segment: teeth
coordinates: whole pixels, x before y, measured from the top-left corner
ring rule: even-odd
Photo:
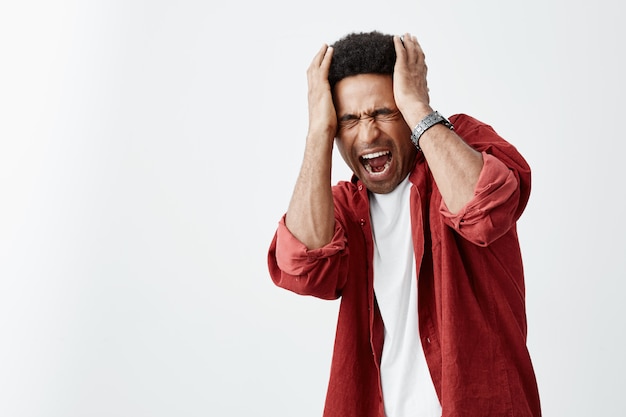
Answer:
[[[365,167],[368,172],[369,173],[375,175],[381,174],[386,171],[389,167],[390,165],[390,161],[387,161],[384,166],[384,168],[380,171],[376,171],[378,172],[373,171],[371,166],[367,163],[364,164]]]
[[[371,159],[382,156],[390,153],[388,152],[390,151],[381,151],[379,152],[372,153],[370,154],[364,155],[361,157],[365,160]]]

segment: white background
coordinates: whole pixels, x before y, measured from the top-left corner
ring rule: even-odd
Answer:
[[[432,105],[446,115],[463,112],[489,123],[525,155],[534,171],[532,199],[518,226],[527,272],[528,343],[535,365],[545,416],[622,416],[626,343],[624,336],[625,224],[623,153],[624,37],[619,1],[396,1],[232,2],[127,0],[90,2],[70,1],[4,1],[0,7],[0,416],[18,417],[151,416],[320,416],[326,389],[338,303],[297,296],[273,286],[266,270],[266,251],[280,215],[285,211],[299,166],[306,129],[306,67],[321,45],[352,31],[412,32],[426,50]],[[337,159],[335,177],[343,180],[350,175]]]

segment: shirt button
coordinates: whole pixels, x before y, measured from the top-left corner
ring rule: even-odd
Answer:
[[[358,185],[358,190],[361,191],[363,189],[363,185],[361,184]]]

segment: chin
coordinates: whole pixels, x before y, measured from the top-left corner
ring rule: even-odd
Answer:
[[[397,186],[397,185],[398,184],[385,182],[386,183],[380,183],[364,182],[364,184],[368,190],[369,191],[378,194],[385,194],[389,193],[394,190]]]

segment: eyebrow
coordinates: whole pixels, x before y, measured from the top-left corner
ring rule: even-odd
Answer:
[[[346,121],[358,119],[360,118],[354,114],[343,114],[339,119],[339,121]]]
[[[393,110],[387,107],[380,107],[382,108],[377,108],[371,111],[362,112],[363,114],[369,117],[374,117],[380,115],[387,115],[396,113],[400,110]],[[346,121],[353,120],[361,118],[355,114],[348,113],[343,115],[339,119],[339,121]]]

